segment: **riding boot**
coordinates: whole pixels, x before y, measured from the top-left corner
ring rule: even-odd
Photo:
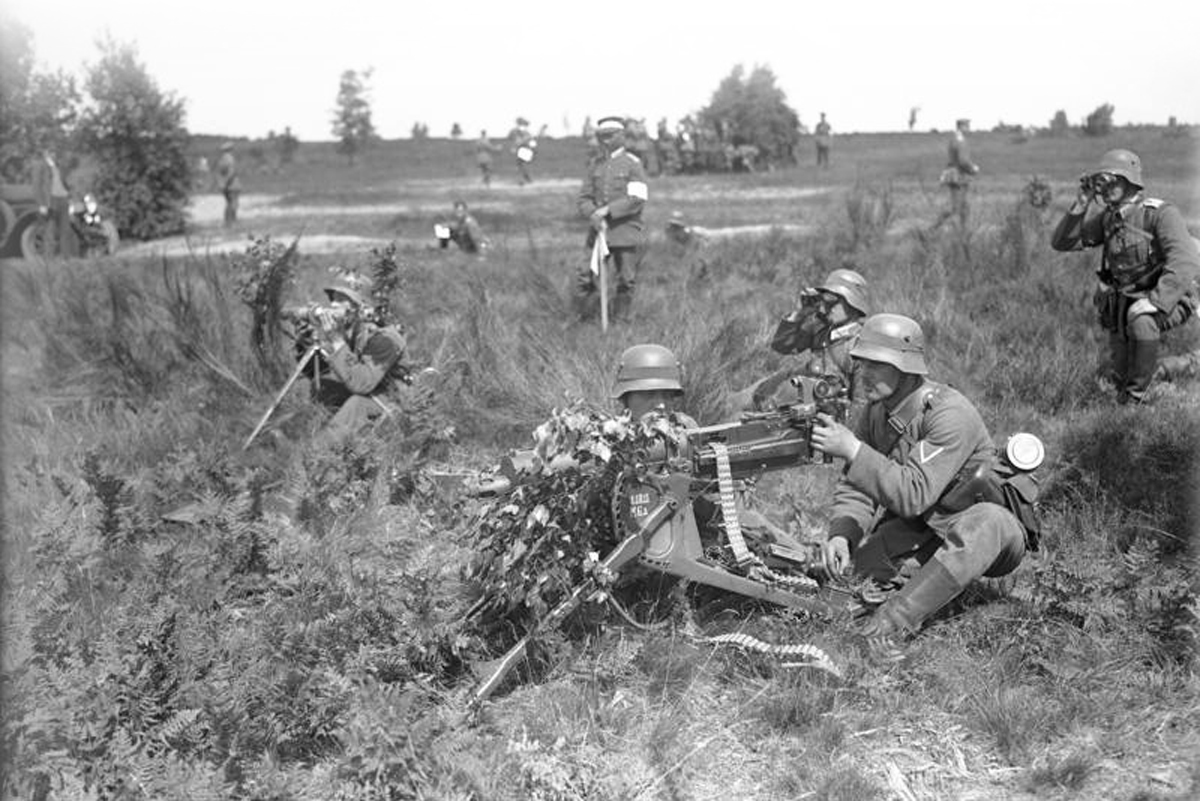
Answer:
[[[612,301],[612,316],[615,321],[625,323],[629,321],[632,298],[632,291],[618,287],[617,291]]]
[[[867,637],[886,636],[919,630],[923,621],[935,613],[963,591],[964,587],[938,559],[930,559],[896,594],[886,601],[864,625],[862,632]]]
[[[1132,340],[1130,351],[1130,361],[1124,390],[1129,399],[1134,402],[1141,402],[1150,385],[1158,365],[1158,358],[1160,347],[1160,341],[1155,339],[1148,340]]]

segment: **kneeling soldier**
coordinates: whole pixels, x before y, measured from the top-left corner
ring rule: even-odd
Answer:
[[[867,319],[850,355],[860,364],[868,405],[854,432],[822,414],[812,436],[815,448],[845,460],[844,474],[837,486],[825,554],[826,567],[838,574],[849,568],[886,586],[911,573],[903,588],[882,605],[864,627],[866,636],[884,636],[918,629],[922,622],[962,592],[973,579],[1006,575],[1019,565],[1026,550],[1025,527],[1005,506],[990,502],[978,502],[955,489],[965,478],[993,468],[997,460],[993,441],[976,408],[955,389],[927,380],[922,329],[914,320],[896,314],[879,314]],[[883,515],[874,523],[878,509]]]

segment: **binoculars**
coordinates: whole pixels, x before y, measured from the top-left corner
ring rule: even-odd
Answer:
[[[1080,178],[1080,184],[1084,191],[1092,195],[1102,196],[1120,179],[1115,174],[1104,172],[1098,172],[1085,175]]]

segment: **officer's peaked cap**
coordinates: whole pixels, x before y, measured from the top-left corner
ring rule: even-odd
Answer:
[[[625,130],[626,127],[624,118],[617,116],[607,116],[598,120],[596,128],[597,133],[613,133]]]

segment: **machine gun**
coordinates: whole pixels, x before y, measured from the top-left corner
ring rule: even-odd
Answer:
[[[846,390],[826,379],[806,379],[799,384],[803,401],[771,412],[747,414],[736,422],[682,431],[677,439],[663,437],[633,455],[616,477],[610,494],[612,527],[617,544],[591,569],[590,575],[540,620],[496,663],[488,677],[473,691],[471,706],[478,706],[499,687],[509,673],[523,657],[537,632],[559,626],[582,602],[602,591],[611,581],[643,571],[658,572],[802,611],[826,619],[849,618],[866,610],[861,597],[850,585],[821,584],[809,574],[815,565],[807,553],[787,544],[755,542],[753,552],[743,537],[735,497],[737,482],[771,471],[812,463],[819,459],[811,444],[812,423],[821,411],[843,420],[848,406]],[[530,451],[513,456],[482,494],[504,493],[546,472],[578,466],[566,456],[542,466]],[[725,538],[735,564],[731,566],[715,550],[712,536],[707,546],[694,508],[697,501],[715,489],[719,492]],[[467,613],[468,620],[479,614],[482,602]]]

